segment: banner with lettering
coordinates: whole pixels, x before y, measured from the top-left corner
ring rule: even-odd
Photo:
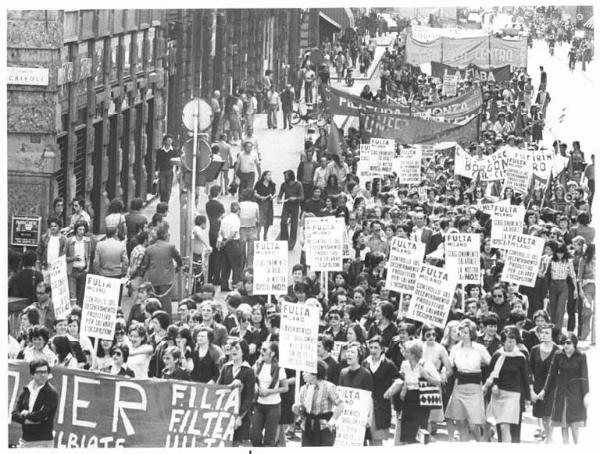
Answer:
[[[344,229],[343,225],[332,216],[324,217],[311,217],[305,218],[305,240],[306,260],[307,264],[312,270],[325,271],[338,271],[342,270],[343,253]]]
[[[413,38],[419,41],[424,42],[432,41],[441,37],[455,38],[476,37],[486,36],[488,32],[482,29],[467,29],[455,26],[438,28],[440,27],[431,27],[420,25],[411,25],[410,34]]]
[[[279,295],[287,293],[288,267],[288,245],[287,241],[254,241],[254,256],[253,267],[254,271],[253,288],[254,295]]]
[[[337,391],[344,405],[342,413],[338,421],[334,446],[349,447],[362,447],[371,406],[372,404],[371,392],[355,388],[338,386]]]
[[[420,270],[415,289],[414,295],[411,299],[406,317],[418,321],[431,324],[443,329],[452,304],[457,282],[456,281],[456,273],[450,274],[446,269],[432,266],[428,264],[422,264]]]
[[[66,256],[62,255],[57,259],[53,261],[49,264],[50,272],[49,276],[52,293],[52,302],[54,306],[54,310],[56,319],[67,318],[70,314],[71,308],[67,272]]]
[[[501,281],[534,288],[543,252],[545,241],[543,238],[520,234],[509,234],[505,236],[505,245],[507,250],[504,267],[502,273]]]
[[[522,234],[524,225],[525,207],[522,205],[510,205],[502,203],[496,203],[494,206],[494,210],[491,216],[492,225],[491,230],[491,243],[492,247],[502,248],[502,249],[506,248],[506,236],[511,233],[518,234]]]
[[[532,163],[527,157],[529,152],[525,150],[515,149],[510,149],[508,153],[507,166],[506,164],[505,173],[504,189],[511,188],[516,193],[523,194],[527,194],[529,190],[530,182],[532,175]]]
[[[417,242],[407,239],[396,237],[392,238],[389,258],[387,263],[386,288],[393,291],[406,294],[413,294],[416,283],[416,279],[419,273],[425,250],[425,244],[421,242]]]
[[[451,233],[446,235],[445,240],[445,266],[449,273],[456,273],[458,284],[466,285],[469,284],[480,284],[480,234]]]
[[[406,62],[417,66],[434,61],[443,63],[448,65],[461,67],[472,64],[482,67],[497,67],[507,65],[522,67],[527,67],[527,39],[508,41],[488,35],[480,37],[452,38],[442,37],[429,42],[420,42],[411,36],[407,36],[406,51]]]
[[[314,373],[317,373],[317,347],[319,331],[319,307],[304,304],[287,302],[283,301],[281,309],[280,339],[279,346],[280,349],[279,360],[280,365],[287,368]]]
[[[55,431],[54,444],[55,448],[117,448],[121,447],[164,448],[225,447],[232,445],[236,416],[239,411],[239,391],[223,386],[171,380],[135,379],[75,369],[56,367],[51,370],[50,382],[57,390],[59,397],[54,426]],[[8,367],[8,385],[9,411],[13,410],[20,392],[31,380],[27,362],[10,360]],[[9,442],[17,445],[21,432],[21,426],[12,422],[9,426]]]
[[[443,63],[431,61],[431,74],[433,77],[437,77],[443,80],[445,75],[456,75],[462,81],[471,79],[474,80],[487,81],[504,82],[509,81],[511,76],[510,65],[506,65],[499,67],[492,67],[485,69],[472,64],[465,67],[451,66]]]
[[[80,335],[85,336],[94,337],[100,339],[112,340],[114,337],[115,324],[117,319],[117,311],[120,296],[121,280],[91,274],[87,274],[82,313],[81,328]]]
[[[396,115],[403,115],[409,117],[419,117],[442,122],[461,122],[475,114],[479,114],[483,101],[481,90],[475,88],[457,97],[448,99],[435,104],[424,106],[417,106],[413,105],[407,106],[370,101],[331,87],[324,87],[327,105],[330,113],[335,115],[358,116],[361,111],[382,113]]]
[[[478,132],[478,116],[476,115],[462,123],[447,123],[432,121],[420,118],[367,112],[360,113],[361,140],[367,142],[372,137],[388,138],[397,140],[403,144],[432,143],[443,141],[455,141],[461,143],[469,143],[477,140]]]

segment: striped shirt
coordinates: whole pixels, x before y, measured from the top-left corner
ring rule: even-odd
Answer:
[[[332,383],[325,380],[319,380],[314,384],[305,384],[300,391],[300,401],[304,406],[308,414],[316,415],[333,411],[333,407],[341,403],[341,399],[337,392],[337,387]],[[315,399],[315,392],[317,393],[316,400]]]
[[[550,263],[551,269],[551,280],[566,280],[570,276],[575,282],[576,278],[572,260],[570,259],[567,261],[553,261]]]
[[[130,257],[130,265],[128,271],[128,275],[130,279],[134,278],[139,270],[145,254],[146,249],[143,245],[139,244],[132,250]]]

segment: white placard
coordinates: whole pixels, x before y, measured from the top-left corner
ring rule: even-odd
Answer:
[[[342,270],[344,234],[345,228],[343,219],[330,216],[316,218],[316,217],[305,218],[305,245],[307,265],[313,270],[324,271],[338,271]]]
[[[42,86],[48,86],[49,80],[49,68],[35,68],[13,67],[7,67],[6,72],[7,76],[6,83],[10,85],[19,85]]]
[[[508,155],[507,164],[505,169],[506,175],[504,184],[504,188],[512,188],[515,193],[528,194],[530,181],[532,174],[532,165],[531,161],[527,159],[528,152],[516,149],[518,150],[510,150]]]
[[[543,238],[520,234],[508,234],[505,237],[507,251],[501,281],[529,287],[534,287],[538,273],[545,242]]]
[[[396,173],[400,184],[417,185],[421,183],[421,166],[422,150],[419,148],[402,148],[398,157],[394,159],[393,169]]]
[[[503,238],[506,234],[511,233],[521,234],[523,230],[525,211],[525,207],[521,205],[511,205],[500,203],[496,203],[491,218],[492,222],[491,235],[491,247],[504,248],[506,247]]]
[[[88,274],[87,277],[82,311],[82,315],[80,335],[110,340],[114,338],[115,325],[117,318],[117,310],[119,303],[121,280],[92,274]]]
[[[371,163],[370,167],[373,174],[379,176],[384,176],[392,173],[393,169],[392,166],[395,155],[395,143],[394,139],[374,138],[370,138],[370,149]]]
[[[49,268],[50,283],[52,291],[52,301],[56,319],[66,318],[70,315],[71,309],[69,289],[68,284],[67,269],[66,256],[62,255],[57,259],[51,262]]]
[[[416,285],[414,295],[411,299],[406,317],[415,320],[441,328],[445,328],[445,323],[452,304],[456,286],[456,275],[448,273],[445,269],[436,267],[426,264],[422,264]]]
[[[371,392],[355,388],[338,386],[337,391],[344,405],[344,408],[338,421],[334,446],[353,447],[362,447],[364,441],[366,426],[372,403]]]
[[[280,344],[280,365],[287,368],[314,373],[317,373],[317,349],[319,321],[319,307],[299,303],[293,303],[283,301],[281,307]]]
[[[446,235],[445,240],[445,251],[446,257],[445,266],[448,272],[457,274],[457,283],[465,285],[468,284],[480,284],[480,234],[451,233]]]
[[[443,80],[442,91],[444,95],[449,96],[457,96],[458,77],[455,75],[445,74]]]
[[[255,241],[254,246],[254,256],[253,267],[254,271],[253,288],[254,295],[279,295],[287,293],[288,277],[288,245],[287,241]]]
[[[386,288],[390,290],[406,294],[413,294],[425,251],[425,244],[421,242],[417,242],[407,239],[397,237],[393,237],[391,242],[390,253],[387,265],[386,284]]]

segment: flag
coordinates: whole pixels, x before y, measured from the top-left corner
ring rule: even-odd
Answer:
[[[564,107],[561,112],[561,113],[558,118],[558,122],[561,123],[563,122],[566,116],[566,111],[567,107]]]
[[[330,126],[330,131],[327,140],[327,155],[337,155],[342,157],[342,146],[339,135],[339,131],[336,125],[332,122]]]

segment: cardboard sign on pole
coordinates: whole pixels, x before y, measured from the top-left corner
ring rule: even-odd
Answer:
[[[496,203],[491,218],[492,223],[491,236],[491,247],[506,248],[504,236],[510,233],[520,234],[523,232],[523,228],[525,212],[525,207],[521,205],[510,205],[502,203]]]
[[[393,237],[390,249],[390,254],[387,265],[386,288],[400,293],[413,294],[425,251],[425,244],[421,242],[417,242],[407,239],[397,237]]]
[[[337,427],[334,446],[353,447],[362,447],[363,445],[368,417],[372,403],[371,392],[355,388],[338,386],[337,391],[344,405],[344,408],[338,422]]]
[[[293,303],[283,301],[281,309],[280,344],[280,365],[287,368],[314,373],[317,373],[317,349],[319,321],[319,308],[314,306],[298,303]]]
[[[466,285],[467,284],[480,284],[480,234],[471,234],[453,233],[446,235],[445,240],[446,268],[450,274],[457,273],[458,284]]]
[[[528,287],[534,287],[538,273],[545,243],[543,238],[520,234],[509,234],[505,236],[505,241],[507,251],[501,281]]]
[[[306,260],[307,264],[312,270],[325,271],[338,271],[342,270],[344,234],[345,229],[342,218],[338,218],[331,216],[325,217],[315,217],[305,218],[305,238]]]
[[[374,175],[382,177],[393,172],[392,164],[395,156],[395,139],[377,138],[370,138],[371,170]]]
[[[254,270],[253,291],[254,295],[279,295],[287,293],[288,265],[288,245],[287,241],[255,241],[254,246],[254,259],[253,266]]]
[[[62,255],[57,259],[53,261],[49,264],[50,274],[49,273],[52,292],[52,302],[54,306],[55,317],[58,319],[61,318],[67,318],[71,311],[69,288],[68,284],[67,269],[66,256]]]
[[[456,274],[450,274],[444,269],[426,264],[422,264],[415,288],[414,295],[411,299],[406,317],[415,320],[441,328],[445,328],[445,323],[453,301],[454,294],[456,287]]]
[[[117,318],[117,310],[119,303],[121,280],[92,274],[88,274],[87,277],[82,311],[82,315],[80,335],[92,337],[99,339],[114,340],[115,325]]]

